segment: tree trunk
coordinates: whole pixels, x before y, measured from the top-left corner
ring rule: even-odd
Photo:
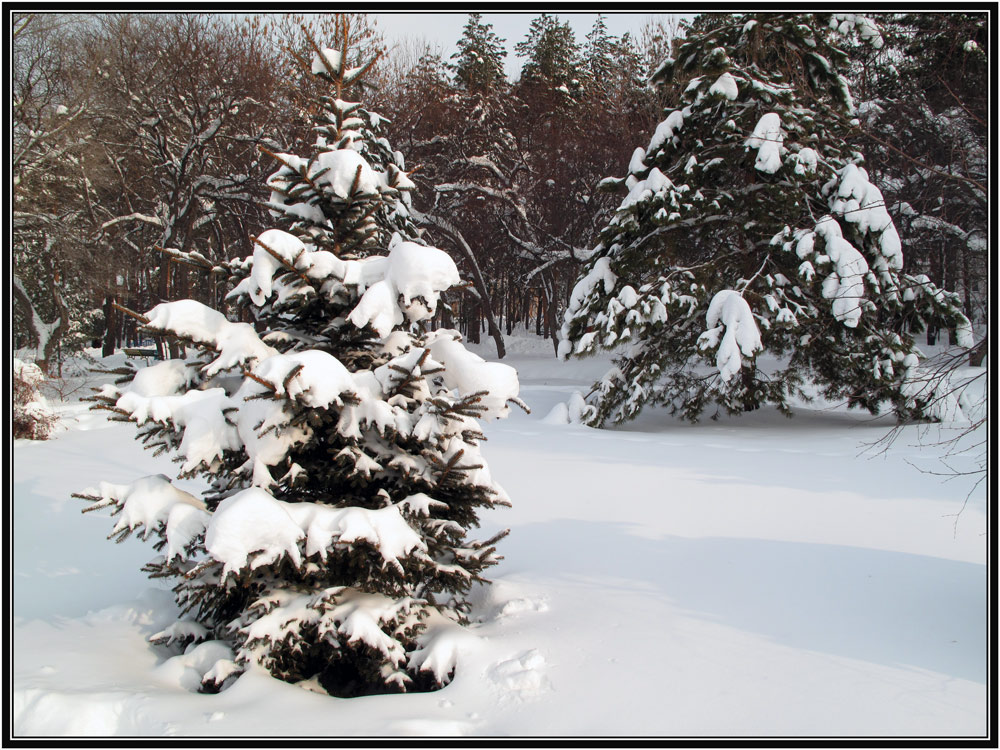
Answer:
[[[975,367],[981,367],[988,352],[988,337],[984,337],[969,353],[969,365]]]
[[[49,290],[57,309],[58,317],[51,323],[45,323],[32,302],[17,274],[13,274],[12,285],[16,303],[20,305],[36,343],[35,363],[47,377],[49,373],[48,368],[50,359],[54,356],[60,339],[68,324],[68,309],[54,281],[50,278]]]
[[[515,303],[515,293],[509,275],[507,275],[507,292],[505,301],[506,303],[506,321],[505,319],[506,335],[508,336],[512,335],[516,312]]]
[[[553,279],[552,287],[546,307],[546,326],[549,336],[551,336],[554,354],[558,354],[558,340],[556,324],[556,314],[558,303],[558,297],[556,293],[555,286],[556,282]]]
[[[466,336],[470,344],[480,344],[479,304],[479,300],[473,301],[467,300],[466,311]]]
[[[163,253],[163,260],[160,266],[160,275],[158,285],[158,302],[166,302],[170,301],[170,294],[171,282],[170,275],[173,269],[170,257]],[[158,355],[160,359],[173,359],[180,358],[181,354],[179,345],[173,341],[168,341],[161,338],[157,340],[157,345]]]
[[[105,324],[105,329],[102,350],[102,356],[107,357],[114,354],[118,324],[116,317],[117,311],[113,304],[115,299],[114,295],[107,295],[104,301],[103,308]]]
[[[970,266],[970,252],[966,241],[962,246],[960,251],[962,263],[963,283],[964,312],[971,321],[973,316],[972,289],[973,281]]]

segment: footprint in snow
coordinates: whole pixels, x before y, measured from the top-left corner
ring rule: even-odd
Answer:
[[[509,600],[503,604],[497,613],[496,618],[498,619],[526,612],[544,612],[548,610],[548,606],[545,601],[541,599],[523,598],[519,598]]]
[[[542,671],[546,664],[545,657],[534,648],[507,660],[500,661],[489,670],[489,676],[498,688],[504,698],[521,701],[538,696],[552,689],[551,683]]]

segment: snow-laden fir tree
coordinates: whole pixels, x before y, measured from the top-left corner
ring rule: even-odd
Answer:
[[[853,105],[844,74],[848,59],[837,43],[848,33],[879,45],[879,31],[867,17],[849,15],[708,15],[700,16],[653,79],[676,87],[680,102],[656,128],[647,146],[636,149],[624,178],[604,180],[604,186],[629,191],[601,236],[570,299],[561,333],[560,356],[570,357],[618,347],[614,368],[595,385],[586,420],[595,425],[633,418],[647,402],[666,406],[692,420],[711,402],[730,412],[743,412],[770,402],[783,411],[806,382],[816,383],[823,396],[874,411],[889,402],[901,417],[922,416],[924,405],[909,384],[921,357],[912,336],[929,324],[957,330],[960,344],[971,344],[970,328],[953,295],[936,288],[924,277],[904,273],[902,244],[878,187],[870,182],[860,154],[850,147]],[[765,370],[759,357],[766,351],[778,365]]]
[[[470,13],[461,38],[456,42],[457,52],[450,57],[454,62],[449,66],[454,72],[455,79],[459,86],[469,93],[488,93],[502,86],[505,81],[504,59],[507,53],[503,45],[504,41],[496,35],[491,24],[484,23],[480,13]]]
[[[512,367],[484,361],[464,348],[453,330],[425,330],[443,293],[461,280],[448,255],[405,234],[409,226],[406,193],[412,186],[399,159],[378,136],[379,117],[342,98],[368,66],[351,63],[347,40],[340,50],[317,49],[312,70],[332,83],[311,155],[274,154],[281,167],[270,179],[272,212],[282,226],[256,236],[253,256],[218,267],[237,282],[229,295],[248,324],[190,300],[158,304],[144,315],[146,331],[182,341],[188,356],[140,369],[126,382],[104,387],[97,399],[120,419],[135,422],[147,447],[176,454],[181,479],[203,480],[183,489],[161,474],[124,485],[104,483],[79,495],[118,515],[112,536],[119,539],[139,530],[161,553],[144,570],[172,581],[183,619],[152,638],[157,643],[180,642],[208,661],[201,688],[211,691],[253,664],[279,678],[342,696],[440,687],[449,681],[456,665],[456,637],[470,610],[466,594],[496,560],[495,544],[506,532],[480,542],[467,537],[481,510],[510,503],[481,457],[478,418],[503,417],[517,400],[518,380]],[[199,255],[177,256],[197,264]]]

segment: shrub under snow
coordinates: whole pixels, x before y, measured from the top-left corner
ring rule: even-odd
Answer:
[[[44,381],[45,377],[40,368],[32,363],[26,363],[15,357],[13,364],[13,437],[18,438],[26,438],[36,440],[44,440],[48,438],[57,419],[49,407],[45,398],[38,390],[38,385]]]

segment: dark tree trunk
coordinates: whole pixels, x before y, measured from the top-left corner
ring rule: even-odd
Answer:
[[[970,350],[969,357],[969,365],[975,367],[981,367],[988,352],[988,338],[984,337],[974,348]]]
[[[105,327],[102,350],[102,356],[107,357],[114,354],[119,324],[117,318],[117,311],[113,304],[115,300],[114,295],[107,295],[104,300],[103,309],[105,323]]]
[[[480,344],[479,300],[467,300],[466,311],[466,336],[469,342],[473,344]]]

